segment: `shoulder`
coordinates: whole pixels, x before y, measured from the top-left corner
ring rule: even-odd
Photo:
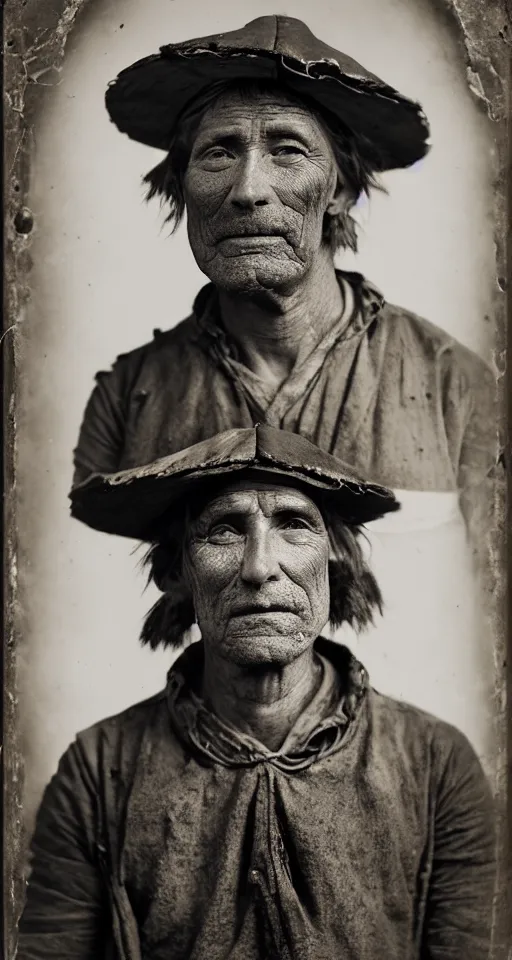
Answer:
[[[158,328],[153,331],[153,338],[142,345],[130,351],[118,355],[116,359],[116,366],[125,368],[138,366],[149,357],[158,355],[164,352],[173,352],[192,347],[198,338],[198,330],[197,321],[193,313],[165,332]]]
[[[482,377],[493,378],[492,370],[480,356],[459,341],[445,330],[426,319],[403,307],[385,302],[380,312],[379,320],[385,327],[389,344],[400,342],[403,349],[410,348],[412,359],[422,355],[431,360],[437,360],[448,370],[457,369],[468,381],[476,382]]]
[[[75,751],[92,774],[97,774],[99,766],[125,767],[137,754],[145,732],[155,721],[166,707],[166,694],[165,690],[118,713],[102,720],[79,732],[70,749]]]
[[[133,350],[119,355],[116,361],[118,365],[127,366],[135,366],[148,357],[155,357],[165,354],[183,352],[194,348],[202,338],[202,329],[198,321],[198,316],[208,315],[216,295],[213,285],[209,283],[200,289],[194,301],[192,312],[185,318],[168,330],[163,330],[158,328],[153,331],[153,339]]]
[[[379,727],[394,743],[396,747],[415,753],[428,754],[438,768],[444,768],[449,763],[460,761],[463,765],[469,762],[479,764],[476,753],[465,734],[453,725],[418,707],[382,694],[372,689],[371,694],[371,705],[373,713]]]
[[[84,744],[103,738],[115,738],[121,735],[125,730],[137,730],[145,725],[150,718],[158,711],[165,702],[167,690],[163,689],[156,694],[127,708],[120,712],[99,721],[77,734],[77,740]]]
[[[372,316],[376,319],[369,327],[371,338],[372,332],[379,329],[385,333],[386,350],[399,353],[405,359],[420,365],[422,361],[432,363],[437,361],[447,370],[456,370],[461,372],[470,380],[475,382],[483,378],[493,378],[493,371],[480,356],[463,344],[447,331],[409,309],[387,301],[381,292],[362,274],[341,272],[357,292],[364,313],[369,320]]]
[[[191,367],[196,370],[204,352],[200,348],[200,330],[195,315],[191,314],[168,331],[154,330],[153,339],[132,350],[119,354],[115,359],[108,370],[102,369],[95,375],[96,382],[102,394],[119,398],[121,401],[129,398],[136,387],[149,378],[149,382],[164,377],[167,381],[176,377],[188,377]]]
[[[491,786],[476,752],[466,736],[452,725],[418,708],[375,693],[376,711],[394,731],[395,737],[385,759],[392,763],[390,757],[399,754],[398,770],[402,784],[410,781],[428,783],[428,792],[434,817],[436,845],[449,860],[454,856],[458,857],[462,845],[466,856],[469,848],[474,862],[489,865],[494,863],[496,814],[495,800]]]

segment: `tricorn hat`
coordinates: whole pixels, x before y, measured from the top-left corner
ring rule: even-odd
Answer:
[[[309,488],[313,497],[319,494],[346,523],[359,525],[371,521],[399,508],[399,504],[391,490],[358,478],[350,467],[299,435],[264,425],[229,430],[144,466],[108,475],[93,475],[71,491],[72,513],[76,519],[85,519],[89,526],[105,532],[147,541],[158,539],[160,522],[173,505],[182,510],[184,501],[189,501],[221,477],[242,478],[243,472],[276,482],[299,484]]]
[[[406,167],[421,159],[428,150],[429,127],[420,105],[405,97],[344,53],[337,50],[315,37],[303,22],[294,18],[273,15],[258,17],[239,30],[162,46],[159,53],[140,60],[122,71],[106,90],[106,105],[111,118],[120,130],[133,139],[155,148],[167,150],[183,110],[201,93],[216,81],[257,80],[276,81],[296,94],[308,97],[340,120],[359,137],[365,157],[376,171]]]

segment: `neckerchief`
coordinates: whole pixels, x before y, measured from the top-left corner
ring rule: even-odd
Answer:
[[[349,723],[355,718],[368,687],[368,677],[365,669],[346,647],[336,645],[319,637],[315,644],[315,653],[322,666],[323,674],[320,689],[312,700],[318,702],[327,692],[327,688],[336,678],[338,695],[332,709],[301,738],[293,736],[295,724],[279,750],[273,752],[247,734],[236,729],[213,713],[195,691],[203,666],[203,642],[191,644],[169,671],[167,693],[171,722],[176,731],[195,753],[199,753],[205,760],[228,767],[249,767],[268,762],[278,769],[290,773],[305,769],[315,762],[332,754],[339,748]],[[332,663],[332,647],[336,650],[336,663]],[[306,707],[306,712],[315,708],[314,702]]]

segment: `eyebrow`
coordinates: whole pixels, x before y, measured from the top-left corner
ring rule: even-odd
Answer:
[[[210,133],[198,133],[195,146],[199,145],[200,150],[213,145],[221,145],[230,146],[239,143],[245,139],[244,132],[241,128],[234,128],[225,132],[219,132],[213,131]],[[287,139],[295,140],[308,148],[312,146],[311,139],[304,134],[298,131],[289,125],[280,121],[272,122],[271,120],[265,129],[266,138],[270,140]]]
[[[246,510],[242,509],[225,509],[220,508],[216,511],[214,507],[209,513],[207,507],[203,515],[203,521],[212,522],[223,522],[227,523],[232,522],[239,521],[248,515]]]
[[[238,506],[231,503],[214,502],[207,505],[198,520],[200,522],[239,520],[256,511],[252,508],[253,502],[243,502]],[[275,501],[275,508],[272,512],[273,517],[301,513],[310,517],[322,516],[314,501],[310,502],[294,499],[290,502],[289,498],[277,495]],[[228,499],[237,495],[231,494]]]
[[[297,130],[293,127],[284,123],[281,120],[274,123],[271,121],[266,129],[267,134],[276,139],[293,139],[298,140],[308,146],[310,142],[308,137],[303,133]]]
[[[196,522],[202,523],[221,520],[225,522],[243,517],[249,513],[247,501],[239,505],[228,502],[213,501],[205,505],[205,506],[198,517]],[[252,506],[252,502],[248,506]]]

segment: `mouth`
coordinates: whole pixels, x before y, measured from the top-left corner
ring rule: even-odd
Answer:
[[[285,231],[269,228],[258,228],[256,227],[246,228],[241,227],[235,231],[222,235],[216,242],[221,243],[227,241],[251,241],[255,240],[264,241],[271,239],[286,239],[287,236]]]
[[[289,614],[294,612],[291,608],[276,604],[264,605],[249,604],[247,605],[235,608],[231,613],[231,618],[253,616],[263,616],[271,614]]]
[[[217,249],[222,256],[238,258],[249,257],[262,257],[283,256],[285,251],[291,246],[283,235],[274,234],[264,235],[260,234],[250,235],[245,234],[240,236],[233,236],[222,240],[217,243]]]

